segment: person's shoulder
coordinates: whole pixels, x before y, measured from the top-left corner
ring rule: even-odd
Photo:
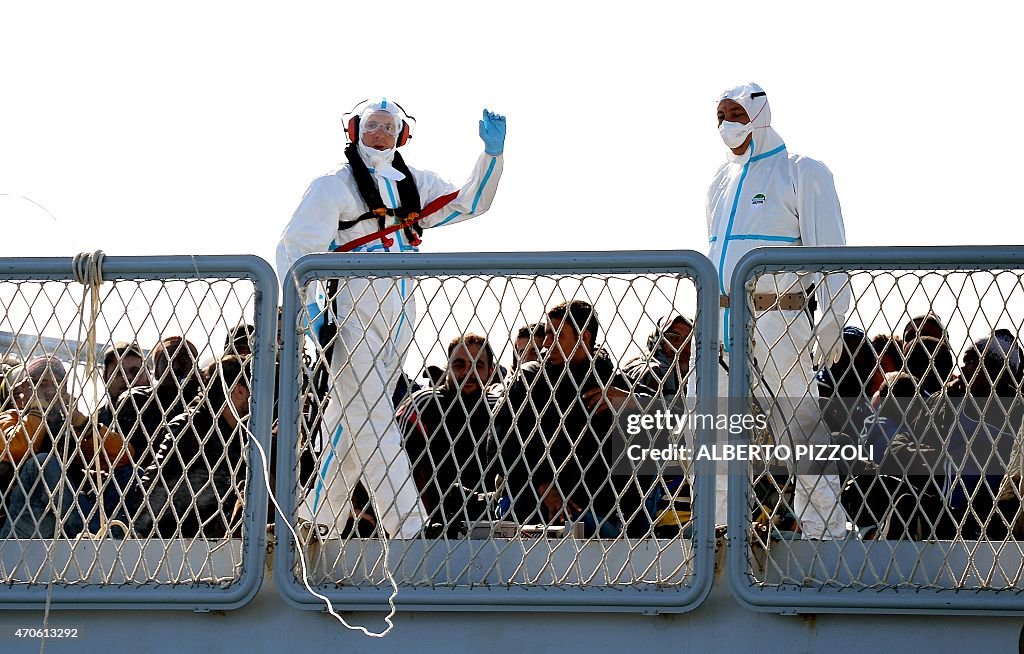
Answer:
[[[732,165],[729,161],[726,161],[717,167],[712,178],[712,186],[715,186],[720,180],[729,175]]]
[[[112,412],[112,420],[117,421],[129,416],[133,419],[142,411],[146,410],[150,411],[159,410],[159,406],[155,399],[155,387],[149,385],[130,388],[124,392],[115,404],[111,406]]]
[[[344,163],[326,171],[316,177],[310,182],[309,187],[312,190],[326,190],[341,187],[347,184],[352,175],[350,164]]]
[[[418,185],[422,186],[438,182],[443,182],[444,178],[434,171],[407,165],[409,171]]]
[[[622,364],[621,369],[625,372],[639,369],[646,368],[648,364],[648,355],[642,354],[633,357]]]
[[[175,435],[190,431],[203,434],[215,423],[215,417],[211,408],[202,395],[173,415],[168,415],[165,421],[167,430]]]
[[[716,193],[721,191],[724,187],[729,177],[731,164],[727,161],[718,167],[712,177],[708,187],[707,193],[709,197],[713,196]]]
[[[820,160],[804,155],[789,152],[788,157],[791,164],[798,173],[804,176],[832,177],[832,173],[825,163]]]
[[[517,388],[524,389],[528,389],[532,384],[534,379],[538,377],[543,369],[543,365],[538,361],[531,361],[520,364],[513,375],[510,376],[505,387],[505,391],[508,392]]]
[[[646,381],[649,376],[658,374],[661,369],[661,362],[654,357],[649,355],[639,355],[622,364],[620,368],[620,374],[632,382],[637,382]]]
[[[520,364],[516,374],[517,377],[522,377],[528,379],[535,377],[542,371],[544,366],[541,361],[531,361]]]
[[[411,393],[403,400],[402,404],[418,408],[423,406],[431,402],[435,402],[441,398],[444,390],[440,387],[432,386],[433,387],[422,388]]]
[[[321,175],[313,180],[312,184],[331,185],[346,184],[352,177],[352,171],[351,166],[347,163],[343,163],[325,172]]]

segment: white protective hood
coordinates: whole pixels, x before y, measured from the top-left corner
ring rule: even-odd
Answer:
[[[756,83],[750,82],[730,88],[721,94],[716,101],[716,105],[726,99],[734,101],[744,108],[753,126],[753,147],[748,147],[741,156],[734,154],[731,150],[727,150],[729,161],[740,164],[746,163],[753,154],[759,154],[767,152],[783,144],[781,137],[771,126],[771,111],[765,91]]]
[[[406,123],[406,116],[398,105],[385,99],[369,103],[360,111],[360,126],[357,138],[357,149],[363,162],[379,176],[395,181],[399,181],[404,178],[404,174],[394,168],[392,164],[397,147],[393,147],[387,150],[379,150],[367,147],[363,142],[362,138],[367,116],[376,113],[386,113],[393,116],[397,119],[400,131],[402,125]]]

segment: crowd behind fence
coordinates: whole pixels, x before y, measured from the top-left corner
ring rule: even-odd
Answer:
[[[756,284],[759,278],[795,271],[810,277],[842,274],[853,299],[842,337],[842,356],[821,369],[803,397],[785,399],[816,403],[834,446],[858,449],[857,460],[828,462],[817,470],[841,481],[841,492],[831,509],[847,523],[846,539],[812,541],[801,537],[791,473],[759,462],[734,466],[730,489],[736,541],[730,552],[735,592],[754,605],[794,609],[889,608],[926,609],[941,605],[968,610],[1018,609],[1024,566],[1021,492],[1022,376],[1020,333],[1024,319],[1024,271],[1013,248],[845,248],[837,250],[762,250],[738,267],[733,285]],[[760,315],[745,303],[732,315],[739,355],[749,357],[757,340],[765,337]],[[747,374],[730,381],[734,405],[759,405],[759,364],[753,357]],[[755,442],[774,443],[797,440],[794,434],[760,433]],[[805,320],[806,316],[789,315],[789,321]]]
[[[266,493],[254,475],[253,440],[269,441],[277,296],[276,277],[268,265],[255,257],[180,257],[107,259],[94,255],[83,260],[96,273],[84,276],[66,259],[4,259],[0,293],[3,330],[10,333],[0,381],[0,493],[0,576],[5,584],[0,602],[11,605],[42,600],[56,604],[207,606],[229,607],[243,604],[257,590],[262,569]]]
[[[831,250],[775,248],[759,251],[733,282],[731,352],[720,349],[718,281],[708,261],[692,252],[390,257],[385,270],[373,255],[307,256],[285,284],[280,319],[274,273],[256,257],[123,258],[106,261],[102,280],[78,279],[66,260],[4,260],[0,282],[0,331],[8,332],[0,390],[0,580],[0,603],[39,601],[49,593],[59,602],[239,605],[259,586],[268,528],[278,543],[274,572],[286,597],[299,606],[315,606],[305,583],[350,607],[373,606],[394,582],[419,607],[459,604],[692,608],[705,596],[713,575],[715,466],[702,469],[690,459],[636,462],[630,449],[689,448],[716,442],[712,429],[629,430],[629,417],[726,412],[716,397],[719,370],[732,368],[730,413],[777,417],[729,434],[731,444],[794,445],[802,442],[784,408],[810,402],[836,448],[850,447],[869,456],[822,464],[810,472],[841,484],[831,516],[846,526],[842,537],[808,539],[801,528],[808,510],[793,500],[801,464],[757,459],[732,463],[728,525],[733,588],[753,605],[806,607],[811,590],[819,607],[879,607],[900,593],[973,593],[964,605],[1019,594],[1024,565],[1022,349],[1017,337],[1024,321],[1024,272],[1013,257],[930,248],[887,259],[878,250]],[[765,311],[814,325],[814,309],[755,306],[743,289],[765,275],[796,271],[806,282],[841,274],[852,297],[840,358],[821,367],[801,398],[771,392],[754,346],[783,347],[784,334],[765,332]],[[285,515],[268,521],[265,481],[277,490]],[[254,440],[270,455],[268,481]],[[282,528],[282,518],[298,527],[298,541]],[[877,592],[872,600],[847,598],[863,589]]]
[[[701,297],[711,303],[706,260],[688,253],[610,253],[567,262],[565,255],[455,256],[424,271],[422,256],[381,269],[379,257],[309,257],[284,290],[284,315],[300,314],[295,330],[285,329],[281,377],[296,394],[282,393],[281,422],[300,416],[298,448],[280,449],[278,486],[288,517],[306,526],[305,538],[278,549],[277,581],[302,603],[302,584],[312,583],[341,603],[361,602],[393,581],[418,602],[438,601],[425,591],[458,591],[467,602],[572,604],[645,602],[677,609],[703,596],[710,581],[710,524],[703,540],[694,538],[691,507],[709,494],[687,479],[684,467],[666,464],[659,474],[636,474],[616,439],[616,420],[624,406],[643,407],[664,394],[681,403],[687,386],[699,395],[696,367],[712,365],[714,304],[696,310]],[[405,376],[408,360],[431,361],[431,353],[443,356],[435,373]],[[297,309],[327,279],[325,301]],[[396,533],[403,535],[385,551],[375,538]],[[307,555],[312,564],[304,579],[297,555]],[[634,351],[628,366],[612,353]],[[310,333],[324,313],[327,325]],[[537,592],[561,587],[559,596]],[[595,596],[615,589],[617,598]]]

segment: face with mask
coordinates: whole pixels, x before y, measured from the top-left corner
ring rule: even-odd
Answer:
[[[363,162],[379,176],[395,181],[399,181],[404,178],[403,174],[393,167],[392,163],[396,150],[400,145],[399,140],[406,123],[406,115],[397,105],[386,100],[365,105],[359,116],[359,133],[357,139],[357,147]]]
[[[737,155],[742,154],[749,145],[753,129],[750,119],[745,109],[737,102],[728,99],[724,99],[718,104],[717,115],[719,131],[724,143]]]

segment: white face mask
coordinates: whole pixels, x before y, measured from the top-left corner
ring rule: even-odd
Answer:
[[[368,147],[360,140],[358,144],[359,152],[363,155],[363,159],[369,167],[374,169],[377,175],[394,181],[400,181],[406,176],[393,167],[392,163],[395,151],[394,147],[387,150],[378,150]]]
[[[736,122],[724,121],[719,126],[720,134],[724,143],[731,149],[741,146],[753,129],[753,123],[742,124]]]

